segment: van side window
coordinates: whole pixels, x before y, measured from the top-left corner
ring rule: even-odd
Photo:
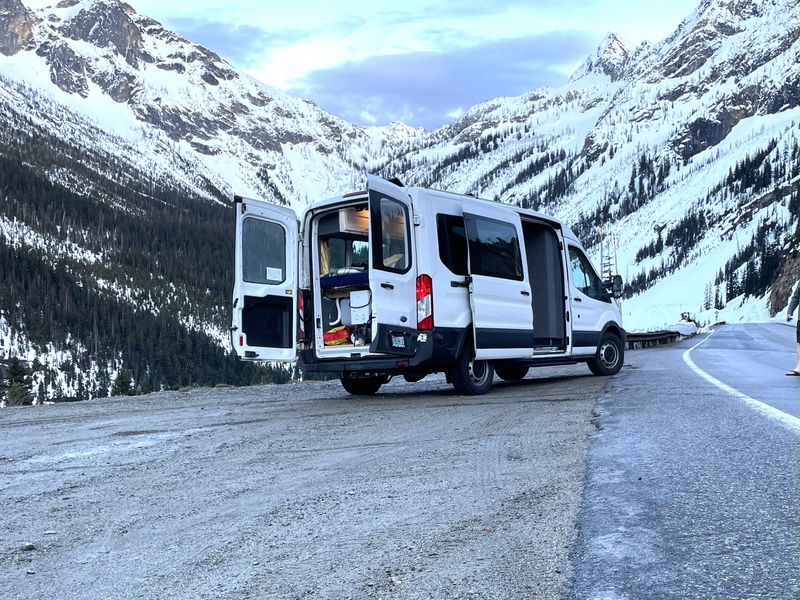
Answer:
[[[439,255],[443,264],[454,274],[466,276],[468,272],[467,260],[468,254],[466,232],[463,217],[454,215],[437,214],[437,224]]]
[[[601,290],[600,281],[591,264],[583,252],[574,246],[569,246],[570,265],[574,286],[584,294],[592,298],[601,299]]]
[[[373,267],[377,269],[393,272],[404,273],[410,269],[411,263],[409,221],[407,207],[400,202],[384,196],[379,195],[377,204],[371,200],[373,211],[370,218],[372,219]]]
[[[522,281],[524,278],[519,241],[516,228],[512,225],[498,220],[481,217],[468,219],[466,222],[470,253],[469,258],[472,274]]]
[[[286,234],[284,229],[280,224],[257,218],[245,218],[242,223],[242,276],[243,280],[250,283],[265,284],[279,284],[286,280]]]

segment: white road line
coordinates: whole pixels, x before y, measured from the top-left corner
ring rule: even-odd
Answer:
[[[698,343],[684,352],[683,357],[684,362],[696,373],[715,386],[724,391],[742,400],[751,407],[768,417],[777,420],[796,433],[800,433],[800,419],[784,412],[774,407],[753,398],[724,383],[701,369],[696,365],[690,356],[691,352],[711,338],[717,332],[714,331]]]

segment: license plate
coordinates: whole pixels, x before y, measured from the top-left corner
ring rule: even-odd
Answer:
[[[404,349],[406,348],[406,344],[405,337],[401,335],[391,335],[391,344],[393,348]]]

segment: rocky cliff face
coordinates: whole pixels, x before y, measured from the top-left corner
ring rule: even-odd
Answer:
[[[31,40],[35,23],[35,16],[18,0],[0,0],[0,53],[10,56],[24,49]]]
[[[59,6],[66,7],[80,6],[80,10],[55,29],[63,36],[73,40],[85,41],[97,47],[110,49],[132,67],[136,68],[141,60],[150,63],[155,61],[144,49],[144,39],[141,31],[132,18],[136,13],[129,5],[114,1],[90,3],[84,7],[74,0]]]

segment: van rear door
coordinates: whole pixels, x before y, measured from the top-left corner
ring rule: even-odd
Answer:
[[[416,266],[414,262],[414,237],[413,214],[410,198],[404,189],[376,176],[368,175],[370,255],[369,280],[373,321],[373,337],[369,352],[410,356],[414,354],[416,342],[417,318],[416,285]]]
[[[294,211],[261,201],[237,197],[234,204],[236,214],[235,277],[231,339],[234,350],[240,359],[291,362],[296,361],[298,258],[298,223]]]
[[[470,302],[472,310],[476,359],[530,358],[533,354],[534,338],[532,300],[526,261],[523,252],[523,231],[518,213],[503,207],[477,203],[465,206],[464,215],[468,244],[470,283]]]

